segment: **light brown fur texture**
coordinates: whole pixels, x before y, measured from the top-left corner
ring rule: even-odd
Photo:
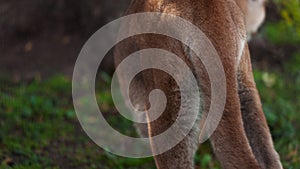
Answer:
[[[246,17],[252,16],[249,5],[251,1],[260,3],[262,0],[146,0],[132,0],[126,15],[141,12],[161,12],[179,16],[191,22],[202,30],[208,37],[216,49],[221,58],[226,76],[226,86],[227,92],[225,109],[221,120],[217,128],[210,139],[214,151],[221,164],[224,169],[282,169],[279,157],[274,147],[267,123],[263,113],[258,92],[253,78],[249,51],[246,42],[246,32],[250,33],[256,30],[262,21],[261,17],[256,23],[251,17],[251,24]],[[132,81],[131,86],[130,95],[132,104],[141,106],[146,108],[149,107],[148,95],[151,90],[158,88],[164,91],[168,100],[166,108],[161,117],[154,121],[148,124],[148,128],[142,125],[138,125],[142,133],[154,136],[166,130],[173,123],[177,116],[180,102],[180,94],[177,89],[178,87],[173,79],[164,72],[157,70],[148,70],[141,73]],[[202,113],[207,113],[210,103],[210,82],[202,62],[196,56],[193,51],[189,51],[185,45],[171,38],[164,36],[151,34],[131,37],[117,45],[114,52],[116,67],[127,56],[132,53],[139,50],[149,48],[159,48],[167,50],[175,54],[186,62],[192,69],[194,74],[199,81],[203,100]],[[195,126],[185,138],[177,145],[170,150],[154,157],[158,169],[193,169],[193,157],[198,147],[199,131],[199,126]],[[264,17],[264,8],[262,7],[259,11],[254,11],[255,15],[259,14]],[[137,23],[133,22],[129,30],[134,28]],[[155,143],[152,144],[153,151],[155,151]],[[122,77],[119,77],[119,81],[122,81]],[[245,45],[241,45],[244,41]]]

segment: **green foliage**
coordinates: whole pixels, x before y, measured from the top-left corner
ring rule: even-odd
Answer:
[[[275,72],[271,73],[263,71],[256,70],[254,73],[258,88],[260,92],[261,97],[263,104],[263,108],[269,124],[275,144],[276,149],[278,150],[285,168],[300,168],[300,146],[300,136],[299,132],[300,127],[299,123],[300,119],[299,113],[300,107],[300,87],[300,71],[299,67],[300,63],[300,59],[299,55],[295,55],[290,61],[285,64],[285,68],[283,72]]]
[[[271,23],[267,23],[263,31],[268,39],[275,44],[284,46],[288,45],[293,46],[296,50],[292,53],[288,53],[283,65],[283,72],[275,72],[255,71],[255,77],[261,96],[263,104],[263,108],[267,118],[274,140],[276,148],[279,151],[284,167],[293,169],[300,168],[300,135],[299,133],[300,127],[299,123],[300,119],[299,113],[300,107],[300,51],[299,47],[300,41],[300,4],[299,0],[277,0],[276,3],[279,8],[282,19],[276,22]]]
[[[299,44],[300,42],[300,33],[298,33],[295,31],[295,27],[292,26],[287,24],[285,21],[281,21],[283,22],[273,23],[267,23],[264,28],[264,31],[266,35],[270,41],[276,44]]]
[[[270,22],[266,24],[264,28],[264,32],[270,41],[276,44],[291,44],[298,45],[300,42],[300,4],[299,0],[276,0],[275,2],[279,8],[282,19],[279,21],[274,23]]]

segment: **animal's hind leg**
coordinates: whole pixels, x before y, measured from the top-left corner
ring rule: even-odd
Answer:
[[[240,64],[238,77],[239,85],[239,94],[241,105],[242,115],[244,127],[245,131],[253,152],[257,160],[262,167],[266,169],[281,169],[282,167],[277,153],[274,148],[271,136],[262,108],[260,99],[254,80],[252,72],[250,56],[248,48],[246,47],[244,52],[245,52]]]
[[[175,81],[168,77],[158,72],[155,72],[152,77],[156,82],[153,88],[158,88],[164,91],[167,98],[167,104],[165,110],[159,118],[152,122],[148,123],[149,135],[152,137],[162,133],[169,129],[174,123],[178,117],[178,113],[180,108],[181,100],[180,91],[179,91]],[[162,169],[193,169],[194,167],[193,163],[194,155],[196,151],[198,146],[199,130],[198,123],[197,119],[194,126],[187,135],[179,143],[169,150],[161,154],[154,156],[157,168]],[[155,153],[160,150],[160,146],[168,144],[174,140],[164,140],[163,139],[164,143],[155,142],[154,138],[151,141],[152,147],[152,151]],[[188,110],[190,112],[198,109],[194,109],[192,104],[193,100],[191,98],[183,105],[189,106]],[[170,137],[176,139],[182,134],[181,131],[173,131]],[[159,81],[155,78],[164,79]],[[180,128],[186,126],[179,126]]]
[[[223,114],[218,126],[214,132],[210,139],[212,145],[215,153],[221,164],[224,169],[231,169],[235,168],[248,169],[261,169],[252,151],[247,139],[243,126],[242,118],[240,109],[238,91],[238,85],[236,77],[236,73],[228,73],[231,72],[235,72],[236,67],[233,63],[235,62],[230,59],[227,63],[226,72],[228,72],[226,75],[226,90],[227,88],[226,97],[226,102]]]
[[[163,153],[154,157],[156,164],[159,169],[193,169],[194,167],[193,161],[194,159],[194,155],[198,147],[198,141],[199,133],[197,129],[193,128],[187,136],[178,144],[166,152]],[[163,117],[151,123],[149,123],[149,133],[152,137],[153,136],[162,132],[169,127],[171,120],[172,122],[171,118],[167,117],[167,120]],[[154,152],[156,151],[156,147],[162,145],[160,144],[156,145],[156,143],[152,141],[152,148]],[[167,109],[164,114],[170,114],[174,113],[175,114],[174,112],[167,108]],[[175,132],[174,131],[174,135],[180,134]],[[166,143],[170,140],[165,140]]]
[[[193,135],[189,135],[177,145],[175,147],[168,151],[162,154],[155,156],[155,161],[158,168],[159,169],[194,169],[193,161],[194,159],[194,155],[197,148],[197,146],[193,146],[193,143],[190,142],[194,140],[192,139],[199,139],[196,137],[191,136]]]

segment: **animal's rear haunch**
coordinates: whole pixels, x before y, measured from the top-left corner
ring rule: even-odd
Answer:
[[[271,136],[262,110],[260,98],[253,77],[250,56],[246,40],[246,32],[254,31],[261,23],[264,17],[264,13],[263,0],[133,0],[127,12],[129,14],[144,12],[161,12],[175,15],[183,18],[191,22],[204,32],[210,40],[217,51],[223,65],[226,77],[226,103],[221,121],[210,139],[214,151],[223,168],[230,169],[234,168],[243,169],[281,169],[282,167],[277,153],[274,148]],[[172,78],[163,72],[156,70],[147,70],[136,76],[131,85],[130,95],[133,105],[137,105],[146,109],[149,107],[148,95],[151,90],[158,88],[164,91],[167,97],[168,101],[165,111],[160,118],[148,124],[148,129],[143,126],[139,127],[141,131],[151,136],[154,136],[163,132],[173,123],[176,118],[180,101],[180,93],[176,92],[178,87]],[[115,57],[116,67],[127,56],[134,52],[148,48],[159,48],[167,50],[175,54],[183,60],[189,65],[198,81],[203,101],[201,114],[205,115],[210,105],[210,82],[204,67],[200,60],[196,57],[193,51],[186,50],[187,47],[181,43],[169,37],[151,34],[132,37],[118,44],[115,49]],[[185,138],[178,144],[170,150],[162,154],[155,156],[155,161],[158,169],[193,169],[193,158],[198,146],[199,127],[195,126]],[[130,30],[140,23],[132,23],[132,27],[128,28]],[[254,10],[252,5],[260,7]],[[153,142],[153,151],[155,151],[155,142]],[[122,77],[119,77],[120,84],[122,84]],[[253,15],[258,16],[256,21]]]

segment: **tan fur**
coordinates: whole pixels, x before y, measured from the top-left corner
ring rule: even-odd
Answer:
[[[251,26],[261,24],[262,20],[258,19],[255,23],[246,20],[251,15],[248,0],[139,0],[133,0],[126,14],[142,12],[162,12],[176,15],[190,21],[202,30],[208,37],[216,49],[221,58],[225,70],[227,94],[226,103],[223,116],[218,127],[210,139],[212,146],[217,157],[220,161],[223,168],[228,169],[281,169],[282,167],[278,155],[273,146],[272,139],[262,110],[259,96],[253,78],[251,67],[250,57],[246,40],[246,31],[251,32],[257,30]],[[147,70],[137,76],[131,84],[130,96],[132,100],[133,105],[138,105],[146,108],[149,106],[148,93],[153,89],[159,88],[164,91],[167,97],[168,101],[166,109],[160,118],[148,124],[148,131],[144,125],[140,126],[142,133],[154,136],[166,130],[173,123],[176,118],[180,102],[180,93],[178,93],[178,87],[173,79],[162,71],[154,70]],[[207,113],[210,102],[210,82],[204,67],[201,62],[192,51],[188,51],[186,46],[175,40],[165,36],[150,34],[152,35],[141,35],[129,38],[116,46],[115,53],[115,57],[116,67],[127,56],[136,51],[147,48],[158,48],[165,49],[175,54],[182,59],[191,67],[196,77],[199,81],[201,89],[201,96],[204,100],[202,110],[203,114]],[[170,150],[160,155],[155,156],[155,161],[158,169],[193,169],[193,158],[198,146],[199,129],[196,125],[188,135],[180,143]],[[152,143],[153,152],[157,146]],[[137,24],[133,21],[131,29]],[[121,76],[119,80],[123,81]]]

